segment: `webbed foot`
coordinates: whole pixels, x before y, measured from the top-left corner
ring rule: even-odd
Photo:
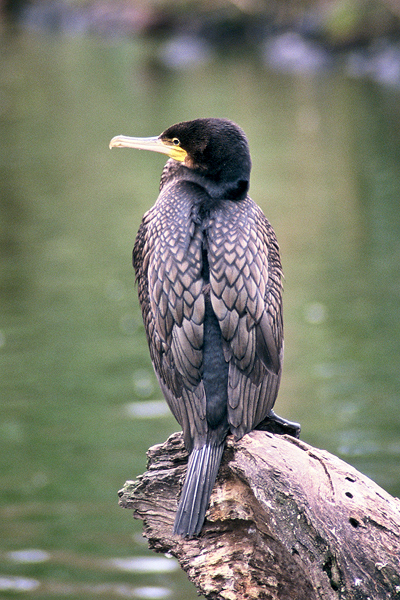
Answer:
[[[296,438],[300,438],[301,426],[299,423],[289,421],[275,414],[273,410],[271,410],[269,415],[255,428],[261,430],[282,435],[286,434]]]

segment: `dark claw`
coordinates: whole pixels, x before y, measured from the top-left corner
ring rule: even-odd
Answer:
[[[255,429],[266,431],[282,435],[285,434],[289,435],[298,439],[300,437],[301,427],[299,423],[289,421],[277,415],[271,410],[269,416],[264,419]]]

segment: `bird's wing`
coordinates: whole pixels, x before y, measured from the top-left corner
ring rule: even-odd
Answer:
[[[163,188],[155,206],[144,216],[134,247],[133,260],[139,288],[139,297],[152,360],[158,379],[171,410],[183,429],[187,448],[197,438],[205,433],[207,427],[205,419],[206,407],[204,388],[202,381],[202,360],[203,328],[205,308],[204,296],[202,292],[203,282],[201,275],[202,261],[202,235],[192,219],[190,198],[198,187],[184,181]]]
[[[271,410],[278,391],[283,351],[283,330],[281,312],[281,269],[278,246],[273,229],[257,205],[248,198],[238,203],[224,202],[211,218],[208,234],[211,295],[213,309],[219,321],[224,342],[225,358],[229,361],[228,418],[233,431],[238,438],[256,426]]]

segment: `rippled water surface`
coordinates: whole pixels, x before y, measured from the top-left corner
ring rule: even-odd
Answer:
[[[117,506],[117,489],[145,469],[147,447],[163,440],[178,427],[165,408],[151,367],[135,291],[130,255],[141,216],[156,198],[163,157],[148,153],[108,150],[108,142],[115,134],[154,136],[174,122],[199,116],[227,116],[240,123],[249,136],[253,159],[251,193],[273,223],[280,242],[285,273],[286,359],[277,412],[302,423],[302,439],[337,454],[374,479],[392,494],[400,495],[400,166],[399,95],[367,81],[346,79],[337,71],[316,76],[284,75],[266,70],[255,56],[213,57],[181,70],[170,70],[157,59],[158,48],[152,43],[4,32],[1,39],[0,100],[1,155],[0,240],[0,371],[1,381],[0,464],[0,590],[3,597],[16,593],[34,598],[198,598],[174,560],[150,553],[141,537],[141,524]]]

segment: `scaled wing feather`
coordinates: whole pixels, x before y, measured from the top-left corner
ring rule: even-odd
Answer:
[[[278,248],[273,230],[263,213],[250,198],[239,203],[225,202],[219,208],[209,229],[209,251],[211,296],[213,309],[218,318],[225,343],[225,356],[229,361],[228,418],[235,436],[240,437],[252,429],[269,414],[276,399],[281,369],[283,337],[282,324],[280,319],[281,303],[281,267]],[[228,265],[223,261],[228,254],[230,259]]]

